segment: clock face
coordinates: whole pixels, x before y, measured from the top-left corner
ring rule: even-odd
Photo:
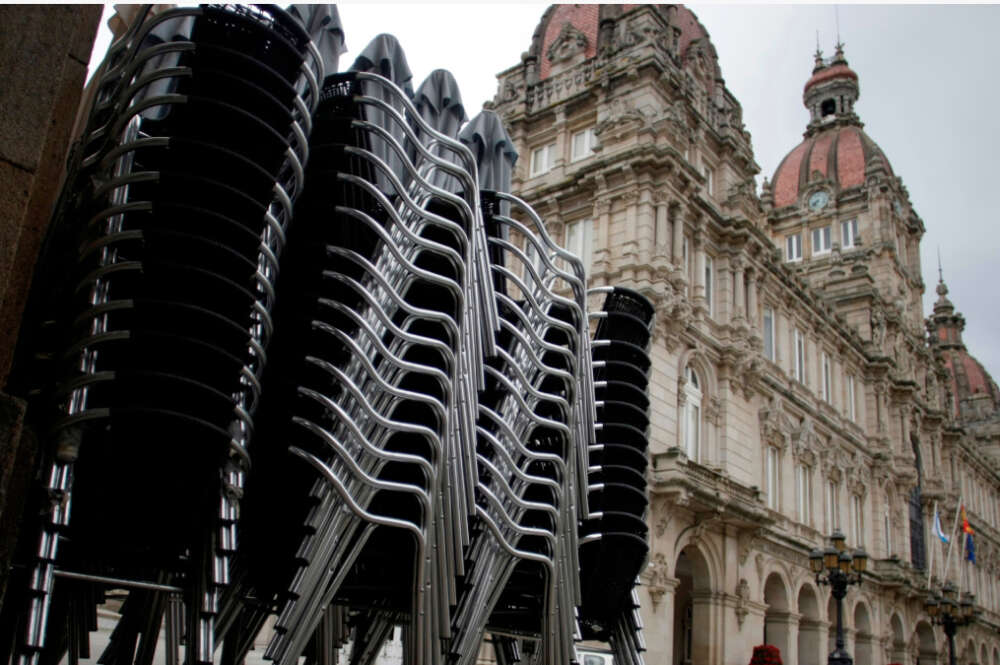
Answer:
[[[829,196],[827,192],[822,190],[816,192],[811,195],[808,201],[808,205],[811,210],[817,211],[825,207],[829,200]]]

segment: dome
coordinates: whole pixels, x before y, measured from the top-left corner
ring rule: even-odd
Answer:
[[[808,136],[781,161],[771,182],[775,208],[796,204],[805,193],[809,183],[819,178],[829,180],[835,187],[834,196],[843,190],[864,185],[866,166],[876,158],[892,173],[888,160],[877,144],[857,125],[835,125]]]
[[[979,361],[967,351],[961,336],[965,321],[961,314],[955,312],[953,305],[947,297],[948,290],[942,279],[936,289],[939,296],[928,324],[931,345],[938,351],[948,372],[954,417],[963,422],[977,422],[1000,416],[1000,389]]]
[[[777,168],[771,181],[774,207],[778,208],[798,203],[816,181],[824,181],[832,185],[834,190],[831,194],[836,197],[842,190],[863,186],[867,169],[882,166],[892,176],[892,169],[886,156],[878,146],[863,130],[863,126],[852,108],[859,95],[858,75],[847,65],[842,44],[838,44],[834,58],[824,61],[821,51],[816,53],[814,69],[803,90],[803,101],[811,116],[803,141],[786,155]]]
[[[558,4],[551,6],[545,11],[534,33],[529,55],[537,58],[539,81],[550,77],[559,48],[569,42],[569,48],[582,52],[586,59],[596,56],[602,21],[613,20],[639,6],[638,4],[609,5],[587,4]],[[681,5],[654,5],[675,29],[676,56],[683,62],[687,56],[691,44],[702,39],[708,40],[708,33],[691,10]],[[714,46],[710,51],[715,56]],[[720,71],[716,65],[716,75]]]

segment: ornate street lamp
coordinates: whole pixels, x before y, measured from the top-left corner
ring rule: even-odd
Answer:
[[[860,583],[867,566],[868,554],[860,547],[851,554],[846,549],[846,540],[841,531],[837,530],[829,537],[832,544],[823,550],[815,549],[810,552],[810,567],[815,576],[817,584],[830,584],[833,597],[837,600],[837,620],[836,649],[828,656],[828,665],[853,665],[853,660],[844,647],[842,602],[849,585]]]
[[[949,665],[955,665],[956,661],[954,638],[958,627],[967,625],[975,621],[975,595],[971,593],[963,593],[959,601],[957,588],[949,581],[943,585],[940,594],[930,589],[924,603],[924,607],[932,622],[943,627],[949,643]]]

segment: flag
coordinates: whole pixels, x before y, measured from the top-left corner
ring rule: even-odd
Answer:
[[[942,543],[948,544],[950,541],[949,537],[945,535],[943,531],[941,526],[939,513],[935,509],[934,522],[934,532],[938,536]]]
[[[975,550],[973,540],[971,533],[966,534],[967,541],[966,550],[967,554],[966,559],[976,565]]]
[[[962,505],[961,508],[962,528],[964,533],[971,535],[975,533],[974,532],[968,521],[964,505]]]

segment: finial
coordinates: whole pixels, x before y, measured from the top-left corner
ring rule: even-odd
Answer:
[[[943,274],[941,261],[940,250],[940,246],[938,246],[937,249],[938,266],[939,272],[939,282],[943,283]]]

